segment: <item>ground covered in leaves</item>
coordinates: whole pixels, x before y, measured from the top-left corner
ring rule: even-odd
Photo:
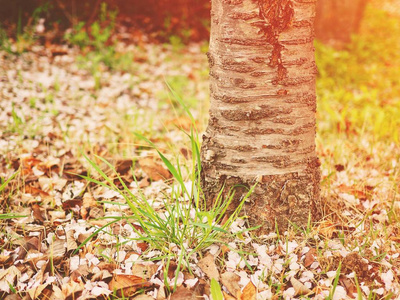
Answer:
[[[18,55],[0,50],[0,178],[0,299],[181,299],[293,299],[302,298],[325,299],[391,299],[400,294],[399,160],[400,70],[399,22],[391,13],[369,9],[360,36],[351,44],[340,50],[317,44],[319,75],[317,87],[319,98],[317,151],[321,159],[324,220],[301,230],[295,228],[258,237],[245,230],[245,218],[239,218],[231,225],[229,238],[194,253],[188,258],[189,265],[182,267],[177,260],[167,258],[161,250],[139,238],[141,229],[137,222],[123,218],[107,226],[113,216],[132,215],[132,209],[122,195],[86,178],[97,176],[100,170],[120,189],[123,182],[134,195],[141,194],[160,214],[164,213],[174,189],[173,175],[154,149],[136,134],[147,137],[161,153],[172,160],[179,156],[185,186],[192,186],[189,180],[192,158],[190,142],[183,131],[189,131],[192,121],[168,88],[166,82],[180,95],[197,120],[197,127],[201,132],[206,124],[208,91],[208,72],[204,44],[176,45],[116,45],[116,51],[132,54],[128,69],[120,70],[84,57],[92,53],[61,45],[32,45],[27,52]],[[168,246],[173,258],[183,251],[190,252],[192,245],[181,249],[171,242]],[[391,30],[382,31],[382,23]],[[96,174],[91,163],[99,167]]]

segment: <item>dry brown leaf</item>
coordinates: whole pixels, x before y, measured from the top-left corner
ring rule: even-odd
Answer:
[[[34,236],[36,237],[28,237],[27,241],[26,239],[25,248],[27,250],[35,250],[40,251],[41,249],[41,242],[40,242],[38,237]]]
[[[237,299],[240,300],[256,300],[256,292],[257,294],[256,288],[252,282],[250,281],[243,290],[244,291],[239,291],[237,294]]]
[[[290,280],[291,283],[295,291],[295,296],[303,295],[307,295],[312,293],[313,292],[302,283],[298,280],[296,278],[292,277]]]
[[[37,165],[41,163],[41,160],[35,158],[30,156],[31,157],[26,157],[21,160],[22,166],[22,173],[23,175],[27,175],[32,173],[32,168]]]
[[[6,255],[0,254],[0,265],[5,266],[9,261],[10,263],[10,261],[12,257],[11,255]]]
[[[142,252],[146,251],[148,249],[149,245],[147,243],[143,242],[138,242],[137,245],[138,248],[141,249]]]
[[[66,179],[58,178],[50,178],[42,176],[41,178],[40,176],[38,180],[41,190],[47,193],[54,189],[60,191],[63,189],[67,182],[67,180]]]
[[[328,238],[332,238],[333,235],[336,231],[336,224],[329,220],[324,220],[320,222],[317,228],[318,233]]]
[[[146,280],[140,277],[134,275],[130,275],[120,274],[119,275],[115,275],[109,284],[109,288],[113,291],[116,290],[118,295],[123,294],[125,298],[126,297],[130,297],[140,289],[149,288],[152,284]]]
[[[19,300],[23,299],[18,295],[16,294],[13,294],[5,296],[6,297],[2,300]]]
[[[74,208],[79,207],[83,206],[82,205],[82,200],[77,198],[78,199],[73,199],[67,200],[63,202],[62,201],[62,206],[64,210],[76,209]]]
[[[313,262],[315,262],[315,257],[316,259],[317,252],[315,248],[312,248],[306,253],[304,261],[304,266],[307,268],[312,265]]]
[[[210,296],[210,284],[206,281],[205,280],[200,278],[199,280],[194,287],[194,291],[198,296],[198,298],[200,298],[204,295]]]
[[[198,265],[203,272],[209,277],[207,278],[213,279],[213,278],[218,281],[220,277],[219,272],[215,263],[215,259],[213,255],[209,253],[207,255],[198,262]]]
[[[34,300],[41,295],[42,291],[46,288],[47,284],[42,284],[44,275],[44,270],[45,272],[46,267],[42,267],[37,274],[35,278],[35,282],[39,283],[39,285],[34,285],[31,289],[27,290],[28,295],[29,293],[30,298]]]
[[[230,272],[226,272],[221,275],[221,282],[227,289],[231,295],[237,295],[237,294],[240,290],[239,282],[240,280],[240,276],[234,273]]]
[[[43,291],[47,286],[49,284],[41,284],[39,285],[34,287],[28,290],[27,291],[31,299],[35,300],[36,299],[41,295]]]
[[[66,250],[65,245],[65,241],[57,238],[54,241],[49,247],[46,253],[48,255],[54,259],[60,259],[64,257]]]
[[[74,297],[76,293],[78,293],[84,290],[84,283],[80,281],[78,282],[73,281],[69,281],[68,283],[62,285],[62,294],[64,297],[64,299],[69,297],[73,299],[75,299],[78,297]]]
[[[91,220],[93,219],[90,219],[89,224],[94,225],[92,226],[97,226],[101,227],[109,223],[109,221],[104,219],[97,220],[95,219]]]
[[[46,192],[32,185],[26,185],[24,188],[25,193],[28,193],[34,196],[40,196],[44,198],[47,197],[49,197],[49,194]]]
[[[88,209],[86,207],[82,206],[80,210],[80,214],[83,220],[87,220],[88,216]]]
[[[102,270],[106,270],[110,272],[110,273],[114,273],[112,272],[117,268],[117,264],[116,263],[112,263],[104,262],[105,261],[101,262],[97,265],[98,268]]]
[[[65,219],[66,216],[65,211],[49,211],[49,213],[48,213],[50,217],[52,223],[53,223],[57,220],[62,220]],[[59,222],[61,221],[57,221]]]
[[[39,205],[35,203],[35,204],[32,205],[32,211],[35,222],[41,223],[42,225],[45,220],[42,215],[42,213]]]
[[[353,297],[353,294],[356,293],[357,293],[357,288],[353,282],[353,281],[348,278],[345,276],[341,275],[339,279],[340,285],[345,287],[347,294],[349,297]]]
[[[140,264],[134,264],[132,267],[132,274],[134,275],[142,278],[148,280],[155,274],[158,268],[158,265],[154,264],[150,265]]]
[[[113,275],[107,270],[101,270],[101,271],[94,274],[92,278],[92,281],[103,281],[112,277]]]
[[[122,175],[127,173],[131,168],[133,166],[133,162],[132,159],[120,159],[116,161],[115,166],[116,171]]]
[[[53,293],[49,299],[50,300],[64,300],[66,298],[61,289],[56,285],[52,285]]]
[[[28,251],[26,257],[29,258],[25,260],[25,262],[29,262],[33,264],[35,268],[37,262],[41,260],[47,260],[48,256],[47,255],[43,255],[41,252],[32,249]]]
[[[90,192],[86,192],[83,196],[82,202],[82,206],[86,208],[89,208],[97,206],[98,204]]]
[[[222,291],[224,298],[224,300],[236,300],[236,298],[230,295],[224,291]]]
[[[170,300],[197,300],[198,298],[197,294],[195,292],[188,289],[183,286],[179,286],[173,294],[171,295]]]
[[[78,269],[74,270],[71,274],[70,277],[72,281],[78,281],[78,278],[81,277],[86,277],[89,273],[89,268],[87,264],[83,264],[79,265]]]
[[[133,300],[151,300],[155,299],[151,296],[145,294],[141,294],[133,298]]]
[[[8,281],[12,282],[16,279],[17,279],[21,276],[21,272],[20,271],[16,266],[12,265],[10,268],[0,271],[0,280],[3,280],[6,276]]]
[[[340,191],[341,192],[345,193],[350,194],[358,198],[359,199],[367,199],[367,195],[362,191],[358,190],[356,187],[344,185],[345,184],[342,184],[338,187]]]
[[[74,235],[75,231],[73,230],[68,230],[70,231],[66,232],[67,250],[68,251],[74,250],[77,249],[78,246],[75,240]]]
[[[102,208],[98,207],[92,207],[89,212],[89,216],[94,219],[102,218],[104,215],[104,210]]]
[[[172,174],[166,169],[161,165],[155,162],[153,159],[149,158],[143,158],[139,160],[139,164],[141,168],[153,181],[164,180],[172,178]]]

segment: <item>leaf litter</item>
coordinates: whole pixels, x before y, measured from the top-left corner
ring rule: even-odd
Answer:
[[[171,191],[171,173],[157,160],[154,152],[136,139],[133,132],[143,132],[159,145],[162,152],[177,151],[188,157],[189,151],[180,128],[188,127],[188,119],[172,109],[163,82],[165,77],[184,81],[201,105],[207,100],[207,77],[203,71],[207,64],[200,44],[191,44],[180,53],[168,46],[142,45],[140,63],[135,62],[136,73],[132,74],[103,69],[99,85],[92,73],[77,66],[78,50],[63,48],[63,55],[53,57],[44,47],[38,46],[16,58],[0,51],[2,70],[0,85],[1,94],[0,109],[0,177],[4,180],[16,174],[0,194],[1,215],[12,213],[21,217],[3,219],[0,229],[0,294],[2,299],[167,299],[211,299],[211,280],[218,281],[224,299],[295,299],[302,298],[325,299],[341,299],[374,297],[393,298],[400,294],[399,226],[396,218],[400,211],[399,198],[394,185],[399,183],[398,165],[399,147],[395,144],[376,143],[372,150],[368,138],[361,138],[360,145],[348,144],[365,162],[350,155],[341,163],[331,164],[333,144],[320,145],[319,153],[322,161],[324,182],[323,191],[328,213],[324,220],[302,232],[294,230],[257,237],[245,230],[245,219],[238,218],[229,229],[237,237],[222,244],[213,244],[203,253],[196,253],[190,259],[190,271],[184,268],[177,273],[177,262],[160,259],[160,251],[137,239],[140,228],[122,219],[109,226],[104,218],[128,214],[129,207],[121,195],[112,190],[82,180],[89,173],[89,166],[81,154],[81,150],[107,158],[134,194],[143,193],[146,198],[160,213],[164,212],[166,194]],[[378,168],[383,161],[390,161],[390,168]],[[105,173],[110,174],[108,166],[97,161]],[[202,120],[201,109],[197,109],[196,119]],[[171,244],[171,252],[183,251]],[[135,53],[140,50],[126,46]]]

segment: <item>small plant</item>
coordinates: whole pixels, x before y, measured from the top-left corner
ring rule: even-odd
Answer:
[[[341,272],[341,262],[340,262],[337,270],[336,275],[334,279],[333,285],[328,297],[328,299],[333,299],[333,298],[335,294],[336,289],[338,285]]]
[[[0,180],[0,184],[1,182],[0,189],[0,194],[2,194],[6,187],[12,179],[13,179],[17,176],[18,172],[16,172],[10,176],[7,180],[2,179],[1,177]]]
[[[233,190],[224,197],[224,190],[220,191],[213,207],[205,207],[205,200],[201,188],[201,177],[200,148],[197,130],[193,126],[191,132],[186,134],[190,140],[192,153],[192,168],[189,180],[185,180],[182,174],[182,167],[179,162],[173,163],[155,147],[153,143],[138,133],[139,138],[155,149],[164,164],[174,177],[174,181],[170,194],[166,196],[164,203],[165,211],[159,212],[147,200],[143,194],[135,196],[110,163],[101,157],[95,156],[110,168],[116,176],[122,189],[118,188],[113,179],[106,175],[94,161],[85,155],[83,156],[100,177],[102,179],[96,179],[92,176],[83,176],[87,181],[110,189],[120,194],[129,206],[131,215],[118,217],[106,217],[112,221],[97,230],[79,246],[77,250],[86,244],[92,237],[112,224],[125,219],[131,225],[134,232],[139,236],[137,240],[148,243],[151,249],[155,249],[161,252],[157,259],[165,259],[168,265],[171,260],[176,260],[177,268],[175,272],[175,280],[177,280],[179,272],[184,268],[190,269],[190,263],[192,255],[199,253],[214,243],[224,243],[224,239],[229,235],[229,228],[238,216],[247,198],[253,191],[254,187],[250,189],[233,213],[222,222],[226,212],[232,202],[234,195]],[[182,101],[178,99],[188,113],[194,124],[194,119]],[[175,282],[173,288],[177,287]]]
[[[0,178],[0,195],[2,195],[5,189],[12,179],[13,179],[17,176],[19,172],[18,171],[13,174],[6,180],[5,180],[2,178]],[[7,213],[5,214],[0,214],[0,220],[5,220],[9,219],[27,217],[24,215],[18,215],[11,213]]]
[[[64,37],[70,44],[77,46],[83,50],[86,48],[91,48],[92,50],[99,51],[103,50],[104,46],[110,43],[110,40],[115,29],[115,21],[118,11],[108,11],[107,4],[103,2],[101,5],[100,13],[98,19],[89,26],[89,31],[87,30],[87,26],[85,22],[81,21],[71,30],[66,33]]]
[[[91,73],[94,75],[97,87],[101,86],[99,75],[101,73],[102,65],[111,69],[118,69],[127,70],[129,67],[133,59],[132,55],[127,53],[119,53],[116,49],[116,42],[112,40],[112,37],[115,32],[115,22],[118,12],[117,10],[109,10],[107,4],[102,2],[98,19],[89,26],[85,22],[81,21],[71,30],[64,35],[64,38],[69,44],[77,46],[83,51],[83,55],[79,57],[80,63],[86,68],[90,69]]]
[[[37,38],[36,31],[36,26],[40,19],[41,14],[48,11],[51,7],[49,1],[45,2],[45,3],[34,10],[31,17],[28,19],[27,23],[23,28],[22,22],[21,12],[18,19],[17,25],[14,32],[7,30],[0,25],[0,50],[5,51],[10,54],[20,55],[30,49],[32,45],[36,42]]]

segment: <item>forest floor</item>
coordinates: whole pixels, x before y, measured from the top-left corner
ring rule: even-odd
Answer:
[[[0,299],[170,299],[290,299],[394,299],[400,295],[400,135],[400,21],[386,12],[369,8],[359,37],[341,51],[316,43],[318,69],[318,120],[317,149],[322,165],[322,208],[325,213],[324,219],[301,230],[295,228],[258,237],[247,231],[245,217],[239,217],[227,228],[213,222],[214,215],[200,212],[189,199],[198,192],[192,157],[196,158],[196,132],[190,133],[193,123],[200,133],[206,128],[208,109],[208,68],[205,54],[207,44],[171,45],[149,44],[143,39],[136,45],[115,44],[111,56],[99,48],[90,50],[60,45],[34,43],[28,51],[15,54],[24,46],[16,42],[0,52]]]

